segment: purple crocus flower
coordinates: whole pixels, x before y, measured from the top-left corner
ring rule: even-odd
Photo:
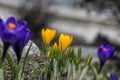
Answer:
[[[110,75],[111,79],[114,80],[118,80],[118,78],[115,74],[111,72]]]
[[[1,18],[0,21],[0,36],[3,42],[11,43],[15,43],[22,35],[23,37],[26,27],[27,24],[26,21],[22,21],[18,23],[17,23],[15,18],[13,17],[9,17],[6,21],[5,23]]]
[[[115,51],[115,48],[108,44],[104,43],[102,44],[101,44],[98,50],[98,56],[100,60],[100,64],[101,62],[100,67],[98,72],[100,72],[105,62],[111,58],[112,58],[113,55]]]
[[[16,19],[14,17],[10,17],[5,21],[4,22],[1,18],[0,21],[0,37],[3,43],[4,49],[2,55],[2,63],[4,60],[5,54],[10,45],[15,43],[19,38],[25,34],[26,26],[27,23],[24,21],[20,21],[22,22],[17,23]]]
[[[26,28],[25,33],[22,37],[18,38],[20,39],[15,42],[17,43],[12,44],[12,46],[15,52],[17,57],[17,61],[19,61],[16,63],[20,63],[19,62],[21,58],[21,56],[23,49],[28,41],[29,41],[31,37],[31,33],[29,29],[27,29]]]
[[[40,80],[46,80],[44,75],[43,73]]]

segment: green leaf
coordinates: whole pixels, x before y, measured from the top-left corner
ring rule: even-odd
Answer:
[[[22,68],[21,68],[18,73],[18,75],[17,80],[23,80],[23,77],[21,76],[22,72]]]
[[[50,55],[49,58],[50,56],[50,61],[51,61],[55,58],[55,54],[54,49],[53,47],[49,47],[49,50],[48,48],[47,52],[50,51]]]
[[[11,70],[11,80],[15,80],[16,75],[16,71],[15,66],[13,62],[11,57],[10,56],[8,52],[7,51],[6,55],[5,55],[8,62],[10,66]]]
[[[81,60],[82,49],[82,46],[80,45],[78,49],[78,56]]]
[[[63,58],[62,57],[64,54],[63,55],[60,49],[61,48],[58,48],[58,50],[56,54],[56,60],[59,61]]]
[[[14,71],[15,66],[13,62],[11,57],[10,56],[8,52],[6,54],[6,58],[8,62],[10,65],[12,71]]]
[[[71,49],[70,47],[67,53],[68,53],[68,58],[70,63],[72,63],[75,57],[74,50],[75,49],[71,47]]]
[[[44,42],[42,44],[42,49],[43,53],[46,53],[46,46]]]
[[[4,80],[4,78],[3,69],[0,69],[0,80]]]
[[[21,77],[23,76],[25,66],[28,56],[28,54],[32,45],[32,42],[29,47],[25,56],[24,63],[22,68]]]
[[[74,59],[75,70],[77,71],[79,69],[80,61],[79,57],[77,55]]]
[[[88,56],[86,63],[86,65],[88,65],[89,66],[92,60],[93,56]]]
[[[89,66],[87,65],[88,66],[84,67],[80,77],[79,80],[84,80],[84,79],[87,74],[87,73]]]
[[[94,75],[95,79],[96,79],[98,75],[96,67],[93,65],[91,66],[94,72]]]

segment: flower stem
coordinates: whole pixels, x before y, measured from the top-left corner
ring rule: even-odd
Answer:
[[[80,80],[84,80],[85,76],[87,73],[89,66],[87,65],[83,70],[79,79]]]
[[[2,53],[2,57],[1,60],[3,64],[4,60],[4,59],[7,51],[10,45],[10,43],[6,43],[5,41],[4,45],[4,48]]]
[[[78,74],[79,76],[79,67],[76,71],[76,67],[77,66],[73,65],[73,80],[78,80],[79,78]]]
[[[57,67],[57,62],[54,58],[53,60],[53,67],[54,79],[55,80],[57,79],[57,70],[58,72]]]
[[[102,69],[104,64],[106,64],[102,61],[100,61],[100,66],[98,70],[98,73],[100,73]]]
[[[69,80],[70,77],[72,64],[68,61],[68,69],[67,80]]]

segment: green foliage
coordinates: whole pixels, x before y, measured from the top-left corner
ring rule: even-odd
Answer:
[[[2,67],[0,70],[0,80],[4,80],[4,73]]]
[[[49,57],[50,61],[51,65],[52,64],[49,70],[47,70],[51,72],[48,72],[52,74],[50,76],[51,80],[58,80],[62,78],[62,76],[60,76],[67,72],[67,77],[66,75],[67,80],[70,80],[72,75],[72,80],[94,80],[92,79],[101,80],[106,80],[111,79],[108,77],[110,76],[103,73],[98,73],[98,71],[99,63],[95,64],[96,63],[92,63],[93,56],[89,55],[83,62],[82,55],[82,48],[81,44],[78,48],[77,52],[76,54],[73,47],[67,48],[69,49],[65,52],[67,53],[62,53],[60,49],[58,48],[56,52],[53,47],[54,46],[50,46],[46,48],[48,52],[49,49],[50,51],[51,52]],[[47,79],[48,79],[46,75],[45,74],[46,78]],[[92,75],[91,77],[91,73],[92,71]]]
[[[20,70],[21,71],[21,79],[23,75],[24,69],[25,68],[25,64],[26,64],[27,59],[29,52],[32,45],[32,43],[30,44],[29,48],[28,48],[27,53],[26,53],[25,60],[24,60],[24,63],[22,69]],[[21,70],[22,70],[22,71]]]
[[[22,64],[16,65],[13,60],[7,52],[6,54],[6,58],[8,63],[10,67],[11,72],[10,75],[10,80],[24,80],[27,75],[31,80],[41,79],[39,78],[43,75],[46,79],[47,80],[51,79],[52,80],[62,80],[64,73],[67,73],[66,79],[69,80],[95,80],[93,79],[100,80],[110,80],[109,75],[102,73],[98,73],[98,71],[99,63],[92,63],[92,61],[93,57],[90,55],[85,59],[83,61],[82,56],[82,46],[79,46],[76,54],[73,47],[68,48],[68,50],[63,54],[59,48],[56,50],[55,51],[53,46],[49,46],[45,48],[46,50],[44,51],[47,51],[43,53],[45,57],[46,56],[46,62],[43,60],[36,59],[35,61],[31,62],[33,61],[28,62],[28,59],[31,59],[28,56],[30,50],[31,44],[28,50],[22,63],[24,64]],[[1,61],[0,64],[0,80],[4,80],[5,72],[5,68],[3,68]],[[39,64],[38,67],[44,71],[42,71],[40,72],[38,68],[36,68],[36,60],[40,63]],[[50,51],[50,56],[47,56],[47,52]],[[28,71],[27,74],[25,74],[25,71]],[[32,58],[31,60],[33,60]],[[25,67],[26,66],[28,67]],[[30,71],[31,70],[33,71]]]
[[[10,65],[11,73],[11,79],[9,80],[23,80],[24,75],[23,77],[23,75],[26,62],[28,55],[29,52],[31,47],[32,43],[31,43],[27,52],[25,58],[23,66],[19,65],[15,66],[14,62],[13,61],[8,52],[7,52],[5,57],[6,57],[7,60],[9,65]],[[4,71],[2,67],[2,63],[0,60],[0,80],[4,80]]]

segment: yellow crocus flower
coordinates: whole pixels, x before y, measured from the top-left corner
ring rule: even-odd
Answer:
[[[64,34],[61,34],[59,38],[59,45],[61,49],[62,52],[64,53],[69,46],[72,42],[73,40],[73,36],[68,35]]]
[[[50,49],[47,54],[48,58],[50,55]]]
[[[42,29],[41,34],[42,32],[42,36],[43,42],[44,42],[46,46],[48,46],[54,38],[56,34],[56,30],[47,28],[48,29]]]
[[[53,46],[53,50],[54,48],[55,52],[58,48],[58,46],[56,42],[55,42]],[[49,50],[47,54],[48,58],[49,57],[51,53],[50,50]]]
[[[57,50],[58,48],[58,46],[56,42],[55,41],[53,48],[54,46],[54,50]]]

